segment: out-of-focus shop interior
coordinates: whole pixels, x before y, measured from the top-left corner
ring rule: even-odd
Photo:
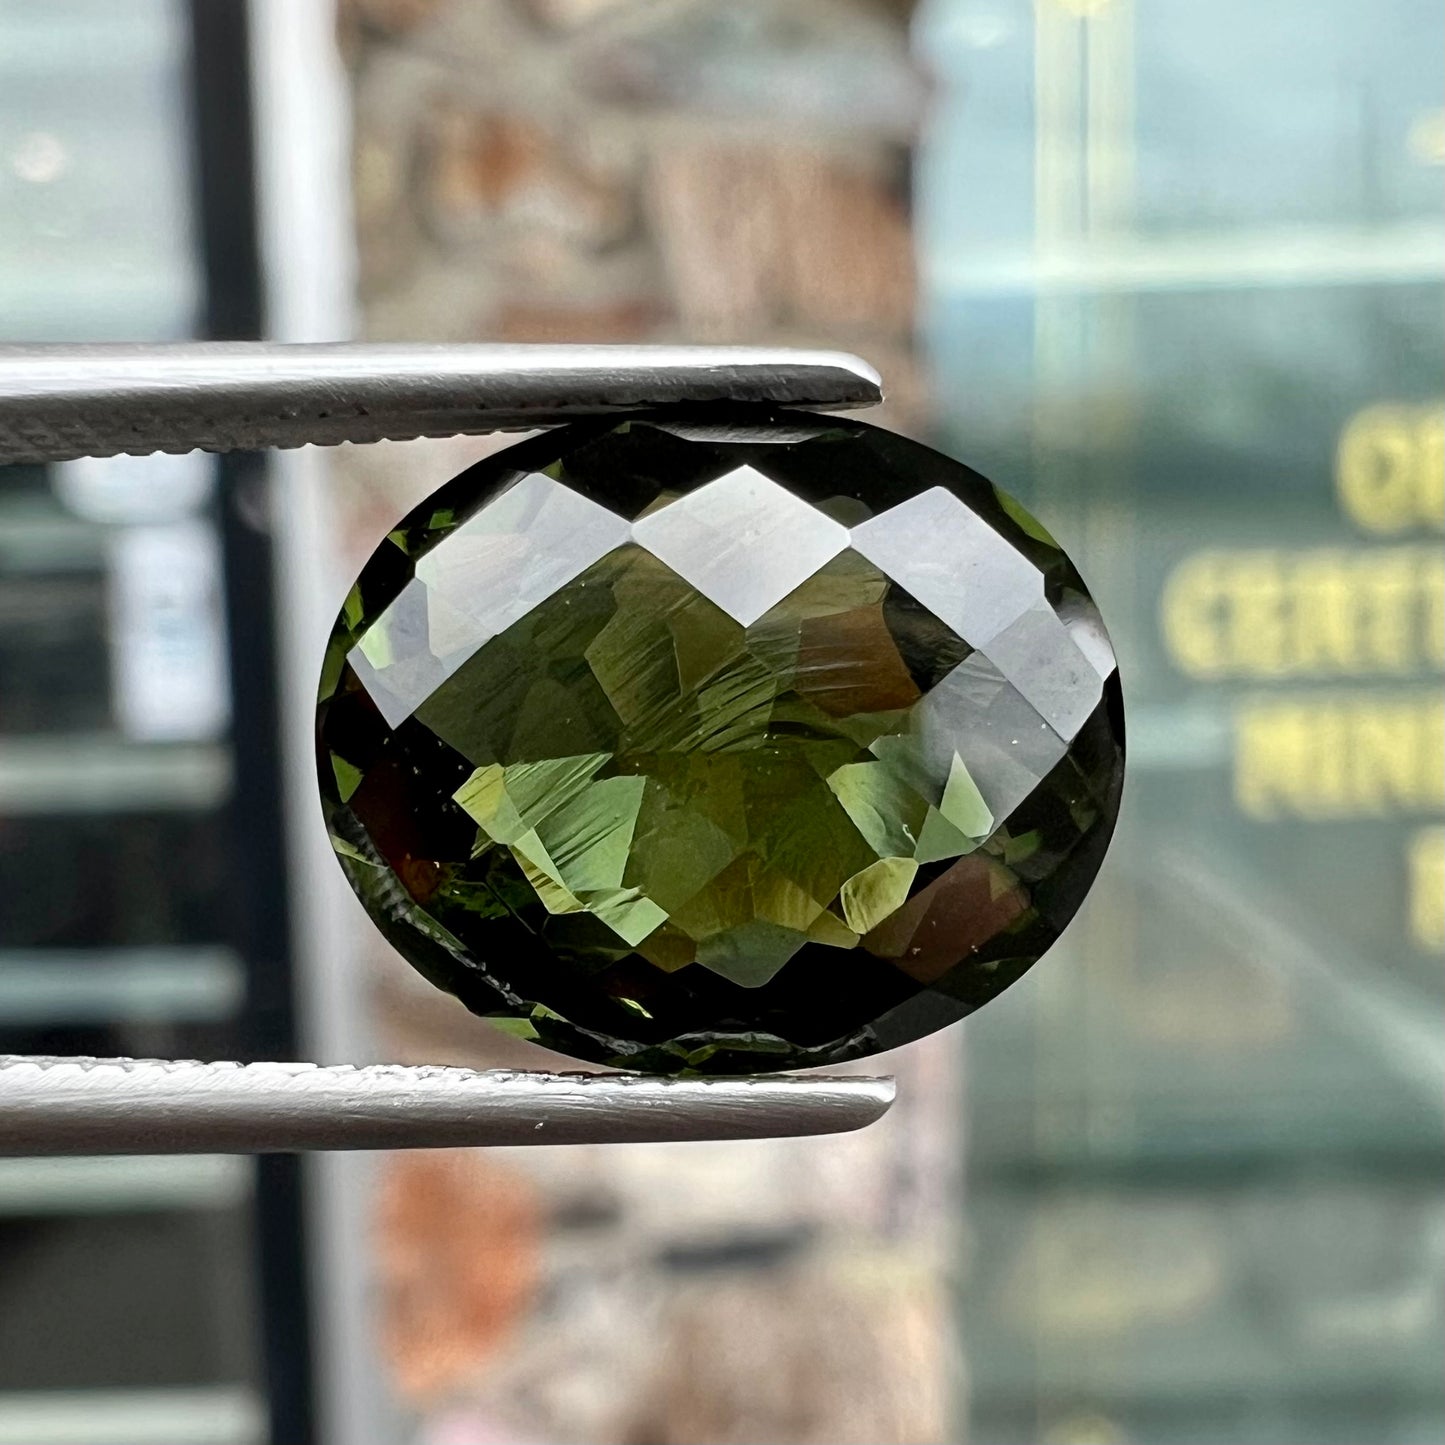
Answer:
[[[881,1125],[835,1140],[334,1157],[0,1160],[0,1445],[562,1445],[1428,1445],[1445,1432],[1442,956],[1445,952],[1445,226],[1445,77],[1439,7],[1422,1],[754,0],[0,0],[0,341],[221,339],[791,343],[857,351],[884,373],[883,423],[933,441],[1022,498],[1071,550],[1111,625],[1127,698],[1131,778],[1111,859],[1061,946],[966,1025],[887,1058],[901,1101]],[[0,471],[0,1050],[11,1053],[419,1061],[542,1068],[549,1056],[488,1030],[385,951],[328,856],[307,741],[322,640],[354,570],[410,505],[502,440],[481,438],[256,456],[132,458]]]

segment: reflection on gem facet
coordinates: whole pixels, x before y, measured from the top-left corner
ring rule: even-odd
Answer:
[[[749,627],[849,544],[846,528],[799,500],[751,466],[742,466],[647,515],[633,526],[634,539],[742,625]]]

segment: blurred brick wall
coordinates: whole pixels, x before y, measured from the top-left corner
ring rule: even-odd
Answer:
[[[907,50],[906,6],[827,0],[756,0],[734,5],[678,0],[350,0],[342,36],[355,83],[355,183],[364,327],[373,338],[529,341],[681,341],[825,345],[858,351],[883,370],[902,421],[919,408],[912,349],[915,291],[909,208],[910,157],[926,94]]]
[[[371,339],[541,342],[701,342],[822,346],[858,351],[886,376],[889,424],[910,430],[924,417],[913,342],[915,287],[909,200],[910,157],[926,94],[908,53],[909,4],[795,0],[346,0],[340,35],[354,85],[356,206],[362,332]],[[879,1065],[903,1074],[904,1099],[886,1124],[849,1139],[670,1148],[549,1150],[393,1162],[377,1205],[379,1328],[399,1394],[415,1408],[417,1441],[585,1441],[589,1445],[928,1445],[949,1438],[953,1358],[945,1275],[956,1109],[950,1044],[935,1039]],[[482,1026],[390,956],[375,960],[378,1023],[391,1058],[543,1068],[549,1056]],[[338,469],[354,564],[424,492],[507,439],[340,449]]]

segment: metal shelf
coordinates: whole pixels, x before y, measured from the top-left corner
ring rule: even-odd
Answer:
[[[35,573],[78,572],[100,576],[106,565],[106,545],[116,528],[59,513],[49,506],[30,503],[0,508],[0,566],[7,581]]]
[[[229,749],[219,744],[133,744],[117,738],[88,736],[8,738],[0,742],[0,814],[12,816],[158,810],[207,810],[221,805],[231,792],[232,770]]]
[[[1285,226],[1204,234],[1133,235],[1042,256],[1026,244],[1006,250],[960,249],[933,266],[929,286],[940,299],[1061,294],[1176,292],[1262,287],[1315,287],[1436,282],[1445,263],[1445,239],[1434,222],[1411,220],[1370,228],[1346,226]]]
[[[210,1023],[233,1017],[244,1001],[245,983],[242,961],[228,948],[167,946],[111,949],[0,950],[0,1020],[10,1029],[52,1024]]]
[[[223,1385],[210,1387],[95,1391],[55,1391],[0,1394],[0,1445],[261,1445],[266,1433],[263,1405],[254,1391],[242,1386]]]
[[[0,1159],[0,1217],[73,1216],[169,1210],[217,1210],[235,1207],[249,1198],[253,1184],[253,1163],[243,1156],[197,1155],[193,1156],[79,1157],[47,1159]],[[0,1427],[0,1443],[9,1438]]]

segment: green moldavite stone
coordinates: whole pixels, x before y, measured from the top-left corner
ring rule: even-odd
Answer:
[[[1124,759],[1114,655],[1078,574],[1042,527],[983,478],[923,446],[852,420],[777,414],[728,420],[661,415],[583,424],[531,439],[479,464],[441,489],[389,535],[365,567],[335,624],[322,681],[318,732],[321,785],[332,840],[353,887],[384,934],[431,981],[516,1033],[581,1059],[655,1072],[749,1073],[852,1059],[902,1044],[966,1015],[1018,978],[1060,934],[1096,875],[1116,814]]]

